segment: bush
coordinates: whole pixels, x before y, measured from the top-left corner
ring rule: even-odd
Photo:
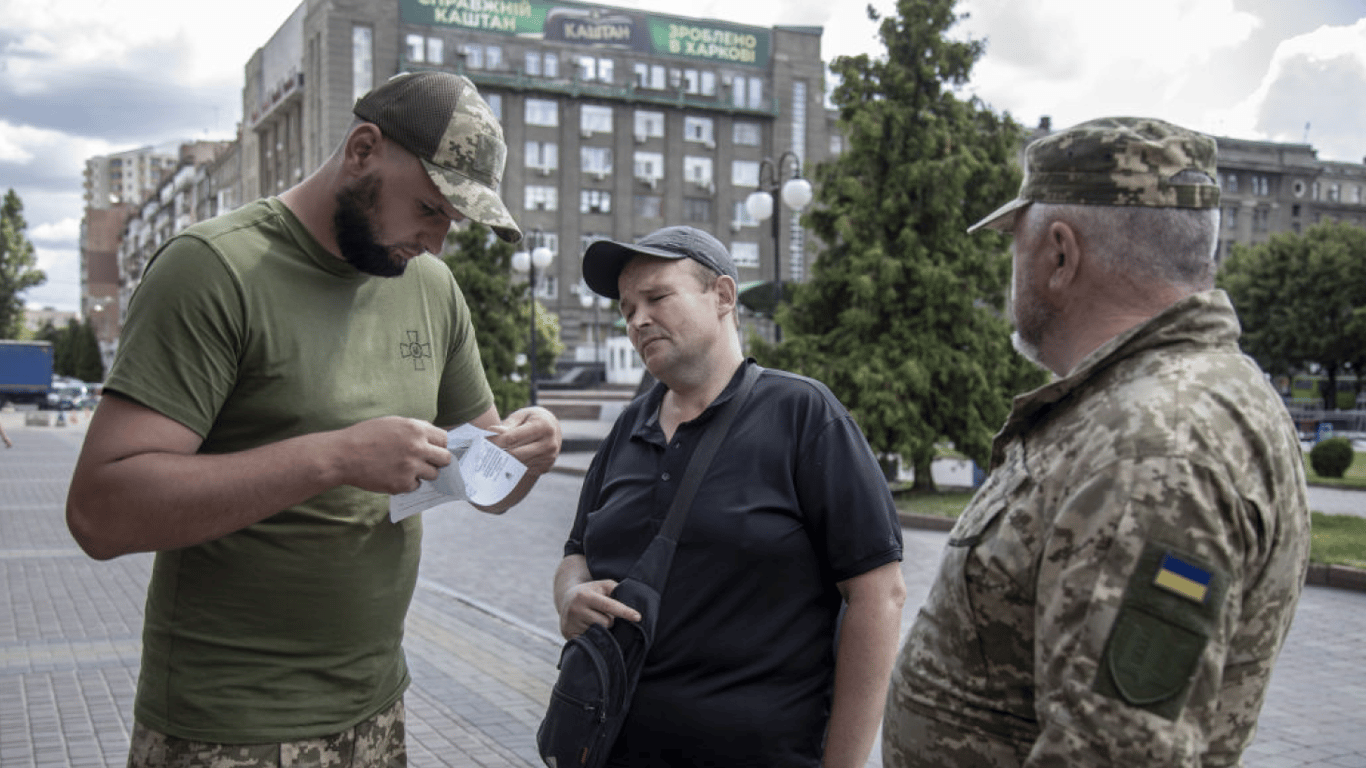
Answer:
[[[1310,453],[1310,463],[1315,473],[1322,477],[1329,478],[1342,478],[1353,461],[1354,453],[1350,440],[1340,437],[1333,437],[1321,441],[1313,447]]]

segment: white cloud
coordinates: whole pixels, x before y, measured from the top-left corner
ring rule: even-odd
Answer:
[[[1361,128],[1366,122],[1366,30],[1366,18],[1348,26],[1323,26],[1311,32],[1282,41],[1277,47],[1268,70],[1258,87],[1234,107],[1218,114],[1216,118],[1228,126],[1227,133],[1286,142],[1308,142],[1316,147],[1321,158],[1361,163],[1366,152],[1366,137]]]
[[[45,223],[35,227],[29,232],[29,239],[35,243],[72,243],[78,241],[81,226],[80,219],[68,217],[55,222]]]

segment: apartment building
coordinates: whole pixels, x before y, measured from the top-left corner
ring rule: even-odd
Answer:
[[[576,2],[477,0],[390,0],[386,2],[304,1],[247,65],[239,161],[242,201],[283,191],[322,164],[350,127],[355,99],[398,72],[433,69],[465,74],[473,81],[503,123],[509,151],[501,192],[527,235],[526,247],[546,246],[556,255],[549,268],[538,271],[537,297],[561,319],[562,335],[570,348],[600,337],[613,317],[592,310],[581,277],[581,258],[587,243],[599,238],[634,239],[665,225],[689,224],[713,233],[732,249],[743,281],[802,280],[812,248],[790,211],[784,210],[777,244],[768,223],[753,220],[743,202],[758,186],[808,172],[831,153],[833,120],[825,110],[820,28],[751,26]]]

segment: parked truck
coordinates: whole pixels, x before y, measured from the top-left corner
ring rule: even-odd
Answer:
[[[26,341],[0,340],[0,407],[6,404],[29,404],[42,408],[48,407],[48,396],[52,389],[53,373],[53,345],[46,341]]]

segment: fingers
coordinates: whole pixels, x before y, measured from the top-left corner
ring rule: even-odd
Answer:
[[[561,621],[561,631],[567,637],[572,637],[582,633],[593,623],[609,628],[615,619],[619,618],[638,623],[642,618],[638,611],[625,604],[610,597],[610,593],[616,588],[617,582],[610,580],[599,580],[578,585],[571,590]]]
[[[488,439],[494,444],[511,454],[519,461],[528,467],[529,471],[537,475],[547,473],[560,453],[562,438],[559,422],[548,410],[538,407],[530,407],[513,411],[494,431],[499,433]]]

